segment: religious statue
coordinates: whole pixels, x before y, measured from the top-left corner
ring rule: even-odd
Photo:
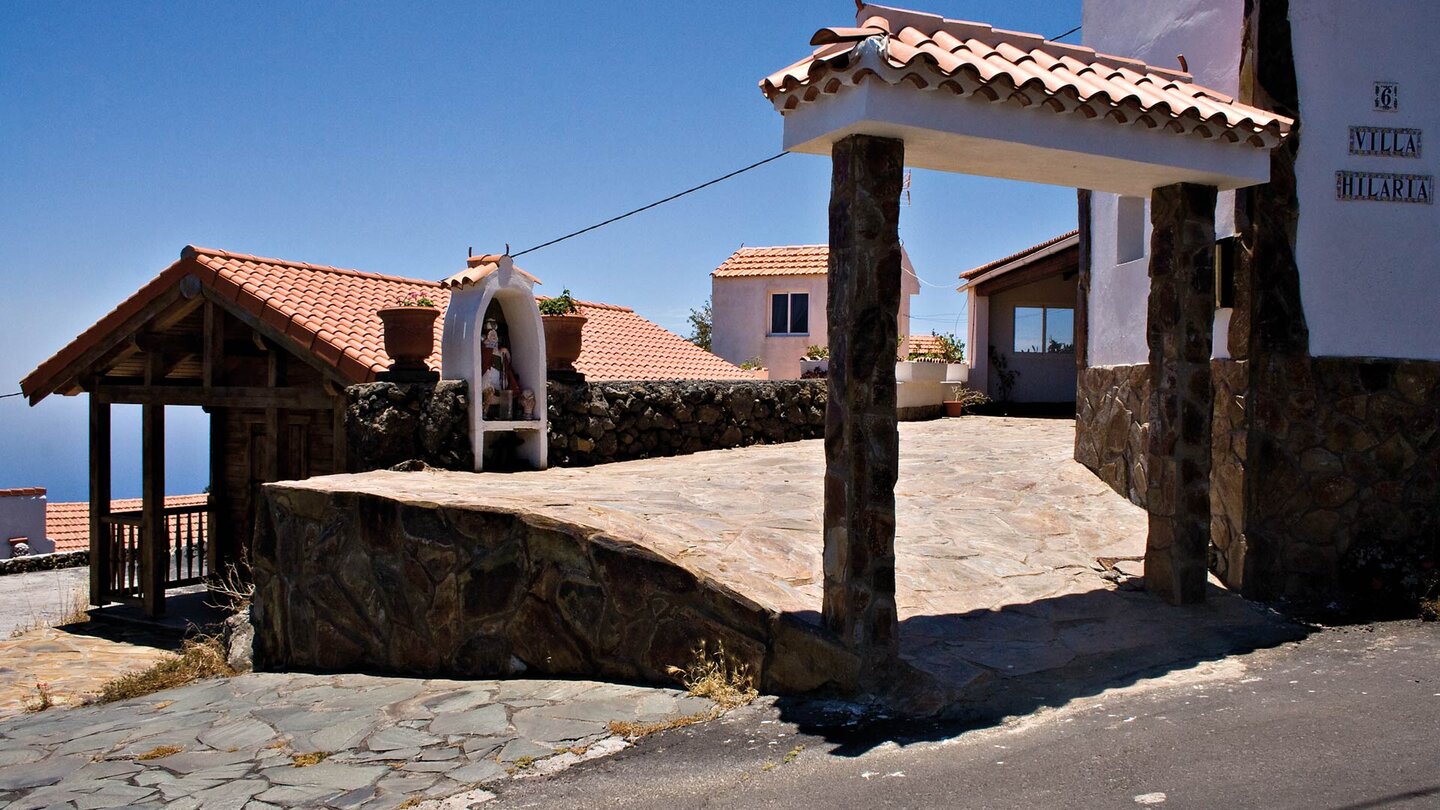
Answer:
[[[531,420],[535,418],[534,414],[536,405],[536,399],[533,390],[525,389],[522,393],[520,399],[522,410],[522,417],[526,420]]]
[[[502,341],[498,320],[488,316],[483,322],[481,353],[482,364],[481,389],[481,405],[486,419],[499,420],[515,419],[515,409],[520,405],[521,387],[512,367],[510,349]]]

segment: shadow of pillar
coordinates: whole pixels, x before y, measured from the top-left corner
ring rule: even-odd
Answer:
[[[898,661],[898,632],[895,599],[895,485],[898,473],[895,358],[901,285],[901,252],[898,234],[899,200],[903,178],[904,143],[897,140],[854,134],[835,143],[832,153],[832,187],[829,211],[830,242],[827,316],[830,356],[825,444],[826,460],[824,518],[824,623],[860,660],[860,688],[882,687]]]

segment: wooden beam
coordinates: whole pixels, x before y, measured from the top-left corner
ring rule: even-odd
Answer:
[[[131,336],[130,343],[136,350],[147,353],[156,352],[172,356],[200,355],[203,350],[203,344],[192,335],[180,335],[146,331]]]
[[[336,400],[317,388],[265,387],[210,387],[173,383],[161,385],[112,385],[103,383],[97,385],[92,393],[103,401],[118,404],[158,404],[182,406],[200,406],[216,408],[280,408],[296,410],[331,410]]]
[[[206,299],[214,302],[231,315],[259,334],[273,342],[321,373],[323,377],[334,379],[342,385],[349,385],[355,382],[345,378],[332,366],[325,363],[313,354],[307,346],[301,346],[296,341],[252,314],[241,309],[233,303],[215,294],[210,288],[205,288],[202,293]]]
[[[1008,272],[989,281],[983,282],[976,286],[977,295],[992,296],[1002,292],[1074,270],[1079,256],[1078,247],[1072,247],[1038,260],[1032,264],[1023,268]]]
[[[90,579],[90,604],[103,607],[109,600],[113,564],[107,526],[102,519],[110,513],[111,497],[111,417],[109,404],[92,395],[89,402],[89,495]]]
[[[142,513],[141,536],[141,575],[142,609],[148,617],[158,617],[164,614],[165,587],[168,556],[168,533],[164,516],[165,474],[164,446],[165,442],[164,405],[160,403],[146,403],[142,411]],[[159,371],[159,355],[151,355],[146,377],[154,379]]]
[[[233,532],[228,520],[223,518],[228,515],[226,476],[226,453],[225,438],[228,427],[229,411],[223,407],[209,410],[209,516],[207,554],[207,569],[214,574],[229,574],[225,567],[237,561],[232,552]]]
[[[118,348],[122,351],[129,350],[128,336],[182,298],[177,285],[160,295],[124,322],[121,327],[83,352],[54,377],[55,383],[51,386],[34,392],[27,398],[32,406],[45,396],[53,392],[79,388],[78,380],[91,373],[93,364]]]
[[[204,301],[202,361],[202,381],[204,386],[208,388],[215,386],[218,377],[222,369],[224,346],[224,321],[223,314],[211,300]]]

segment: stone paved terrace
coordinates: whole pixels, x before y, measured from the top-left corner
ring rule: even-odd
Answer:
[[[1173,609],[1133,587],[1119,589],[1096,558],[1138,556],[1144,551],[1147,516],[1071,459],[1074,427],[1072,420],[970,417],[901,424],[901,467],[897,490],[897,595],[904,659],[954,689],[1078,665],[1112,674],[1222,653],[1249,629],[1273,624],[1261,610],[1215,588],[1207,605]],[[775,612],[792,613],[818,623],[821,601],[822,441],[807,441],[597,466],[512,474],[376,472],[287,483],[287,487],[375,495],[404,503],[534,515],[599,531],[646,548]]]
[[[672,690],[578,681],[455,681],[383,678],[361,675],[254,674],[208,681],[104,706],[53,710],[0,721],[0,807],[12,809],[145,807],[269,810],[276,807],[397,808],[465,807],[490,795],[482,786],[557,770],[620,750],[628,743],[610,731],[609,722],[653,723],[711,710],[712,702]]]

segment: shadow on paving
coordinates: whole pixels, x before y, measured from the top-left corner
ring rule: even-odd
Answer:
[[[1138,589],[1102,589],[961,614],[911,617],[900,622],[902,670],[890,677],[891,691],[877,701],[881,711],[865,710],[850,702],[781,697],[776,704],[782,719],[836,745],[835,756],[858,756],[884,743],[909,744],[947,739],[964,732],[998,726],[1008,719],[1063,706],[1074,700],[1218,660],[1303,639],[1315,629],[1212,585],[1205,604],[1176,607]],[[815,624],[820,619],[809,612],[797,617]]]

